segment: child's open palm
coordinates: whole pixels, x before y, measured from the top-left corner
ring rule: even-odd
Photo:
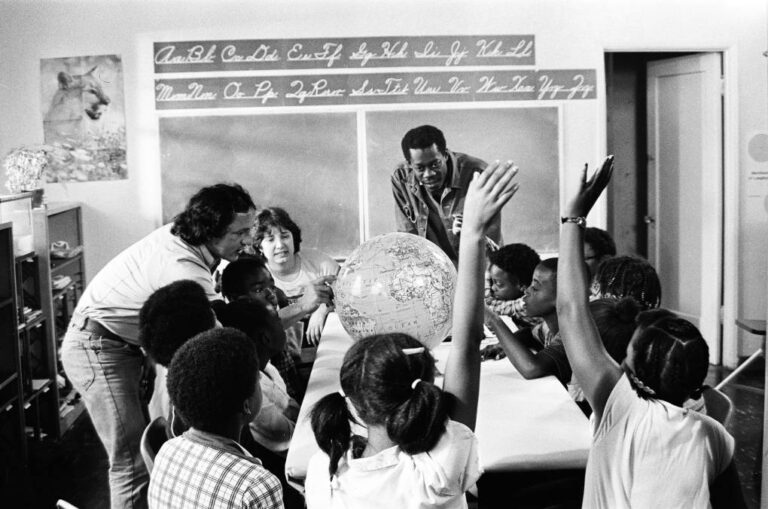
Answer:
[[[469,230],[482,232],[495,216],[519,188],[519,184],[512,182],[518,171],[518,167],[510,160],[502,164],[497,161],[488,166],[482,173],[475,173],[469,186],[464,205],[462,225],[463,232]]]

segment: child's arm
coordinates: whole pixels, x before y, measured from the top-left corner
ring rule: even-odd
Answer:
[[[323,303],[327,306],[332,305],[332,292],[331,287],[327,285],[333,282],[337,277],[333,275],[326,275],[318,278],[304,286],[304,294],[297,302],[281,308],[278,313],[284,328],[287,328],[300,320],[309,313],[316,311]]]
[[[483,337],[483,307],[485,230],[498,214],[503,206],[519,188],[512,180],[518,169],[510,161],[502,165],[498,163],[491,164],[484,172],[474,175],[467,192],[463,213],[463,223],[459,254],[459,265],[453,316],[453,338],[444,376],[444,391],[453,396],[454,400],[449,412],[451,418],[474,429],[476,418],[479,385],[480,363],[479,344]]]
[[[557,309],[560,333],[572,368],[596,417],[600,419],[609,394],[621,376],[621,369],[607,352],[601,340],[588,306],[588,279],[583,250],[583,239],[584,229],[575,223],[567,222],[561,226],[560,241],[560,253],[557,280]],[[613,169],[613,156],[608,156],[599,170],[587,181],[585,165],[581,179],[580,191],[570,200],[565,210],[565,217],[586,217],[600,194],[607,185]]]
[[[322,303],[311,315],[308,324],[306,334],[308,342],[313,345],[318,344],[328,315],[330,311],[330,307]]]
[[[486,310],[486,323],[496,336],[505,353],[519,373],[526,379],[533,379],[551,375],[558,376],[559,372],[557,364],[548,356],[532,352],[529,348],[531,332],[529,328],[524,328],[513,333],[498,315]]]

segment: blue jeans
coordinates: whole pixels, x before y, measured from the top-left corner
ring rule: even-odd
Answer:
[[[149,476],[140,451],[141,437],[146,424],[140,397],[140,383],[143,361],[143,355],[138,347],[125,342],[107,338],[82,330],[76,314],[64,338],[61,353],[63,367],[74,388],[80,393],[91,418],[96,431],[106,450],[109,460],[109,478],[112,509],[136,508],[147,508],[147,491]]]

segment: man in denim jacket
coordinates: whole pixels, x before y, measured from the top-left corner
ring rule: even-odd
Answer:
[[[485,170],[487,163],[472,156],[448,150],[443,133],[437,127],[425,125],[409,130],[402,139],[401,146],[405,160],[398,165],[392,176],[392,187],[395,204],[395,214],[398,231],[415,234],[428,239],[437,245],[457,264],[459,237],[465,196],[474,172]],[[501,245],[500,213],[488,228],[487,237]]]

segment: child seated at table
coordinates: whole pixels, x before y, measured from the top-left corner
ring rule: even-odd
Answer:
[[[525,291],[524,298],[527,314],[532,317],[540,317],[544,322],[531,328],[522,328],[515,332],[511,331],[496,313],[486,308],[486,323],[498,339],[499,344],[484,349],[483,358],[500,358],[499,347],[503,351],[521,375],[528,380],[552,375],[565,385],[571,380],[571,369],[560,337],[555,303],[557,286],[556,286],[558,259],[553,257],[540,262],[536,267],[531,283]]]
[[[621,364],[626,357],[627,347],[636,327],[636,319],[641,310],[640,305],[631,297],[625,297],[620,299],[610,298],[600,298],[589,302],[589,309],[597,328],[602,342],[607,352],[616,363]]]
[[[150,421],[161,416],[166,418],[169,424],[174,423],[166,383],[167,367],[177,349],[190,338],[201,332],[214,328],[216,324],[216,319],[210,303],[203,288],[197,283],[191,280],[179,280],[154,291],[143,305],[139,313],[139,341],[150,359],[154,363],[155,375],[154,389],[148,408]],[[169,437],[174,434],[169,428]]]
[[[489,267],[486,274],[485,303],[495,314],[510,316],[515,324],[519,327],[529,327],[539,323],[540,319],[528,317],[525,311],[525,306],[523,296],[525,290],[531,283],[533,273],[536,267],[541,262],[539,255],[531,248],[524,243],[507,244],[496,251],[490,251],[488,255]]]
[[[222,294],[230,303],[244,297],[248,297],[256,300],[268,307],[275,309],[279,316],[285,331],[285,346],[270,358],[272,364],[276,367],[285,383],[289,394],[297,402],[301,403],[306,387],[306,381],[300,376],[296,367],[296,358],[291,346],[298,341],[300,345],[301,338],[295,339],[296,330],[292,325],[301,320],[305,313],[303,306],[299,303],[289,305],[282,291],[275,287],[273,279],[264,262],[260,257],[242,257],[226,266],[221,276]]]
[[[601,263],[605,260],[616,255],[617,252],[615,242],[608,232],[602,229],[594,227],[587,227],[585,231],[584,240],[584,255],[589,271],[590,278],[596,274]]]
[[[455,300],[451,348],[446,367],[442,390],[435,385],[435,362],[432,354],[411,336],[395,333],[372,336],[356,341],[346,354],[340,372],[341,391],[324,396],[311,411],[311,425],[320,449],[310,460],[305,485],[308,508],[394,507],[403,509],[421,507],[467,508],[465,492],[476,483],[481,473],[476,436],[472,432],[476,418],[480,368],[479,345],[482,335],[482,317],[484,278],[484,230],[518,187],[511,181],[516,171],[509,162],[500,168],[497,162],[473,178],[466,196]],[[352,423],[365,427],[366,437],[353,435]]]
[[[280,479],[283,489],[283,498],[286,507],[299,509],[304,507],[303,497],[290,486],[285,478],[285,457],[294,431],[300,406],[289,395],[284,381],[269,359],[284,348],[285,334],[275,309],[267,307],[261,302],[249,297],[242,297],[226,304],[221,303],[216,305],[217,316],[223,326],[235,328],[245,333],[255,343],[260,362],[260,372],[259,382],[262,395],[261,410],[242,432],[241,443],[250,452],[261,460],[264,467]]]
[[[573,369],[594,412],[594,439],[587,465],[583,506],[593,508],[669,507],[743,507],[743,499],[733,461],[734,440],[720,423],[706,416],[685,410],[679,405],[701,386],[708,371],[708,347],[698,330],[689,322],[669,312],[659,310],[647,311],[638,316],[638,325],[628,346],[626,359],[620,367],[608,354],[599,336],[588,307],[587,281],[583,250],[583,227],[576,222],[565,222],[561,228],[557,307],[561,334]],[[613,157],[608,157],[593,177],[587,180],[585,167],[580,188],[566,206],[566,217],[585,218],[609,180],[613,167]]]
[[[658,308],[661,301],[661,285],[656,271],[651,264],[642,258],[630,256],[620,256],[607,259],[600,264],[592,280],[590,291],[593,299],[604,298],[611,298],[620,299],[626,297],[632,297],[644,310]]]
[[[182,435],[165,442],[156,456],[148,491],[149,508],[210,507],[233,508],[251,507],[268,508],[283,508],[282,490],[279,480],[238,443],[242,428],[259,412],[261,405],[261,392],[259,386],[259,363],[254,342],[241,332],[230,328],[208,330],[189,340],[178,349],[169,366],[167,384],[171,402],[191,428]]]
[[[620,300],[613,298],[600,298],[589,302],[589,309],[598,331],[601,340],[607,352],[616,363],[621,364],[626,356],[627,347],[636,328],[635,320],[641,309],[639,304],[631,297],[625,297]],[[569,394],[587,416],[591,416],[592,410],[585,398],[579,382],[574,374],[567,388]]]

